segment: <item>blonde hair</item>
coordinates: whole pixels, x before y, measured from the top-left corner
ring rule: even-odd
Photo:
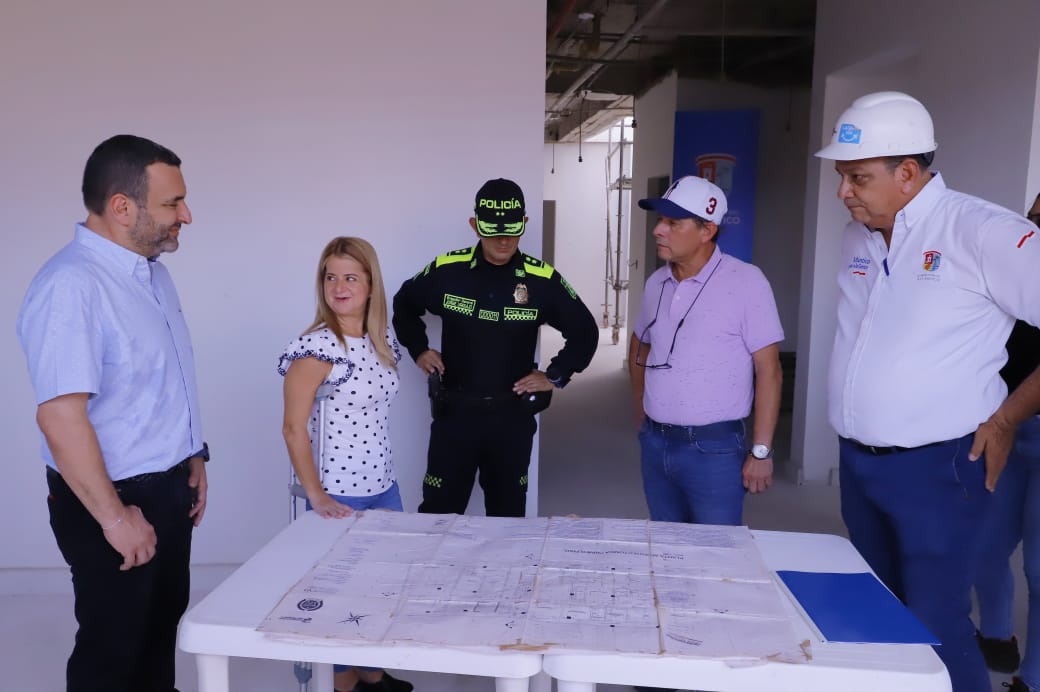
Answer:
[[[396,361],[393,350],[388,340],[388,314],[385,290],[377,256],[373,246],[362,238],[341,236],[330,241],[323,250],[318,264],[316,284],[317,306],[314,322],[306,329],[305,334],[323,326],[331,330],[340,342],[345,345],[342,330],[335,314],[325,300],[324,287],[328,260],[333,257],[348,257],[359,263],[367,274],[370,285],[370,293],[363,325],[365,333],[369,336],[379,360],[392,369],[396,369]]]

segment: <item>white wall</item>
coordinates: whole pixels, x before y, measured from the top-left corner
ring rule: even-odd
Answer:
[[[834,332],[835,274],[840,255],[840,234],[848,215],[835,196],[836,180],[832,164],[810,156],[828,139],[835,120],[854,97],[880,89],[906,90],[922,101],[933,116],[939,145],[935,166],[952,188],[984,197],[1021,213],[1029,196],[1026,179],[1037,182],[1035,130],[1037,99],[1040,5],[1032,0],[1005,0],[997,7],[984,0],[921,0],[912,4],[895,0],[878,0],[866,11],[839,0],[819,0],[817,14],[815,57],[809,137],[801,315],[792,456],[802,459],[805,480],[826,480],[837,464],[837,440],[826,419],[826,375]]]
[[[606,271],[607,221],[609,216],[611,232],[611,269],[616,272],[617,224],[617,191],[608,194],[607,152],[609,147],[615,152],[610,163],[609,182],[618,178],[618,144],[586,143],[581,145],[582,162],[578,162],[579,146],[575,144],[555,144],[555,157],[552,144],[545,144],[543,171],[545,200],[556,200],[556,236],[554,264],[574,287],[602,327],[614,324],[614,289],[608,293],[609,322],[604,324],[604,289],[606,285]],[[626,190],[622,200],[622,252],[621,279],[627,278],[629,194]],[[625,147],[625,170],[631,173],[632,144]],[[621,317],[623,321],[627,308],[627,294],[622,292]]]
[[[678,77],[672,72],[635,101],[634,116],[636,127],[635,143],[633,149],[630,257],[631,263],[628,306],[630,315],[637,315],[642,296],[648,267],[653,268],[656,257],[646,257],[645,246],[647,213],[636,205],[638,200],[646,196],[648,180],[653,177],[671,176],[674,144],[674,122],[676,109]],[[621,341],[626,344],[630,339],[626,334]]]
[[[166,259],[179,288],[196,351],[206,436],[213,450],[209,511],[195,538],[195,563],[235,563],[244,560],[286,523],[287,462],[280,434],[281,380],[274,369],[279,352],[312,319],[314,266],[323,245],[336,234],[356,234],[369,238],[379,251],[390,292],[437,254],[475,241],[467,222],[477,188],[487,177],[510,176],[525,188],[532,218],[523,247],[537,254],[541,233],[544,4],[455,0],[432,3],[392,0],[365,4],[314,0],[289,5],[271,0],[184,1],[175,6],[102,0],[84,4],[44,0],[6,4],[0,28],[0,86],[4,100],[0,147],[0,225],[7,235],[0,268],[0,355],[7,367],[5,396],[0,400],[7,500],[0,504],[0,567],[47,567],[63,565],[48,527],[45,486],[31,388],[13,326],[22,295],[39,264],[71,238],[74,222],[85,217],[78,191],[83,165],[94,145],[113,133],[130,132],[152,137],[180,154],[195,222],[182,233],[182,250]],[[407,509],[418,505],[428,432],[424,382],[409,359],[391,422],[395,461]]]

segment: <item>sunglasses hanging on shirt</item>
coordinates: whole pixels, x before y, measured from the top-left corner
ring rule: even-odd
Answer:
[[[671,369],[670,359],[675,347],[678,333],[686,319],[713,275],[721,263],[721,255],[719,261],[713,268],[678,323],[672,338],[670,347],[663,363],[651,364],[639,361],[638,350],[635,364],[646,369]],[[661,289],[654,317],[643,330],[639,340],[641,344],[650,343],[645,338],[658,319],[659,312],[665,286],[665,282],[662,282]]]

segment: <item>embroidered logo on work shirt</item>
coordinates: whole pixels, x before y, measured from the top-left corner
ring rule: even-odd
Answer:
[[[936,272],[940,267],[942,256],[941,252],[936,250],[932,250],[923,252],[923,268],[929,272]]]
[[[870,266],[871,262],[869,258],[854,256],[848,267],[848,268],[853,275],[862,276],[866,276]]]

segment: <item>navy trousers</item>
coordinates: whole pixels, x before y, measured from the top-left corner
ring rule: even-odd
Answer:
[[[990,692],[989,675],[974,637],[974,626],[970,618],[972,586],[975,580],[978,543],[991,494],[984,487],[985,467],[983,458],[973,463],[967,459],[974,435],[931,446],[878,456],[843,438],[840,443],[840,485],[842,515],[852,542],[878,576],[936,636],[942,644],[935,649],[950,673],[954,692]]]

